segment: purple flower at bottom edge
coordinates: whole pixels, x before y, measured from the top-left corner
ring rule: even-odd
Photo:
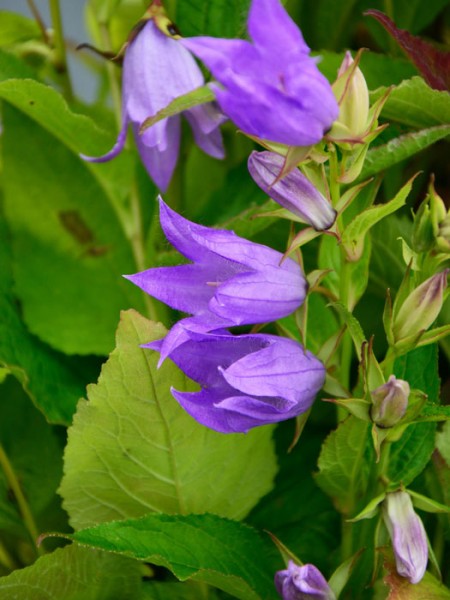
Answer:
[[[123,67],[122,88],[122,127],[115,144],[111,151],[100,157],[80,156],[91,162],[104,162],[113,158],[122,151],[126,138],[128,125],[131,124],[139,154],[149,174],[160,190],[165,191],[169,183],[178,159],[181,131],[181,118],[179,114],[159,121],[139,135],[140,125],[149,117],[153,116],[177,97],[204,85],[204,78],[192,55],[178,41],[163,34],[150,18],[126,48]],[[197,145],[208,154],[217,158],[223,158],[224,154],[221,135],[218,128],[225,118],[213,103],[192,107],[183,113],[191,125]]]
[[[296,25],[291,19],[279,0],[252,0],[248,20],[248,32],[253,42],[207,37],[185,38],[180,41],[185,47],[202,60],[221,85],[214,85],[212,89],[222,110],[244,133],[285,145],[308,146],[318,143],[339,115],[339,107],[329,83],[316,66],[317,61],[309,56],[309,49]]]
[[[277,422],[294,417],[308,411],[325,380],[325,368],[317,358],[296,342],[289,339],[272,335],[259,334],[234,336],[226,332],[221,333],[199,334],[188,332],[188,339],[171,352],[170,358],[187,376],[202,386],[199,392],[182,392],[172,389],[173,396],[188,413],[201,424],[223,433],[246,432],[253,427]],[[146,345],[159,351],[162,341]]]
[[[317,568],[313,564],[308,564],[301,566],[296,565],[293,561],[289,561],[288,569],[277,572],[275,576],[275,585],[280,596],[285,600],[336,600],[335,595],[328,584],[326,580]]]
[[[231,231],[214,229],[193,223],[182,217],[172,210],[160,198],[160,219],[163,230],[169,242],[192,263],[169,267],[152,268],[126,277],[147,293],[177,310],[193,315],[177,323],[167,335],[161,348],[161,363],[179,345],[189,339],[188,331],[201,334],[234,326],[275,321],[295,311],[304,300],[307,284],[299,265],[289,257],[282,262],[282,254],[266,246],[241,238]]]
[[[396,569],[399,575],[406,578],[413,584],[419,583],[425,574],[428,560],[428,551],[427,538],[424,526],[419,516],[415,513],[411,499],[408,493],[404,491],[399,491],[392,493],[388,493],[383,504],[383,518],[391,538],[396,564]]]

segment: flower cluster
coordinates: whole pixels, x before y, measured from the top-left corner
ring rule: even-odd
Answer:
[[[127,277],[147,293],[176,309],[193,315],[176,323],[164,339],[147,346],[160,351],[160,363],[168,356],[192,379],[202,386],[201,392],[187,393],[172,391],[175,398],[195,419],[211,428],[225,433],[246,431],[250,428],[291,418],[308,410],[324,381],[325,369],[320,361],[295,341],[271,335],[259,334],[234,336],[226,330],[232,326],[270,322],[290,314],[300,306],[306,294],[306,281],[298,264],[290,258],[286,259],[277,251],[239,237],[231,231],[211,229],[191,222],[180,216],[160,200],[160,219],[163,230],[170,243],[192,263],[178,266],[155,268]]]

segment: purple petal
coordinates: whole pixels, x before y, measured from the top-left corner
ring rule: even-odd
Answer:
[[[298,52],[309,53],[309,48],[306,44],[300,31],[288,14],[282,5],[278,0],[253,0],[250,8],[248,20],[248,31],[253,41],[258,48],[264,49],[270,46],[272,50],[278,54],[288,54],[294,52]]]
[[[283,168],[285,158],[273,152],[253,152],[250,156],[248,162],[249,172],[259,187],[269,195],[272,199],[307,223],[311,225],[317,230],[323,230],[328,228],[335,222],[336,212],[328,201],[309,181],[297,168],[293,170],[280,180],[276,181]]]
[[[196,144],[206,153],[211,156],[219,159],[223,158],[225,154],[223,144],[222,137],[219,126],[225,119],[222,113],[217,110],[211,103],[194,107],[185,112],[184,115],[191,126]]]
[[[125,144],[127,133],[128,126],[128,122],[127,117],[123,118],[123,123],[116,142],[111,150],[105,154],[99,157],[94,157],[86,155],[80,153],[80,157],[84,160],[95,163],[102,163],[110,160],[118,155],[123,149]]]

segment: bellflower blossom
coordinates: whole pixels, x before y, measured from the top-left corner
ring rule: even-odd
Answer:
[[[291,212],[303,222],[307,223],[317,230],[325,230],[332,226],[336,218],[336,212],[328,201],[298,169],[294,169],[278,181],[276,181],[283,168],[285,159],[280,155],[269,151],[259,152],[253,151],[248,160],[248,168],[252,177],[259,187],[281,206]]]
[[[274,335],[256,334],[234,336],[227,332],[203,334],[188,331],[188,339],[171,352],[171,358],[187,376],[200,384],[203,389],[197,392],[182,392],[172,389],[172,394],[182,407],[201,424],[223,433],[247,432],[251,428],[292,418],[308,410],[325,380],[325,368],[319,360],[295,341]],[[160,350],[163,340],[147,345],[153,349]]]
[[[336,600],[336,596],[319,570],[313,564],[308,564],[301,566],[296,565],[293,561],[289,561],[288,569],[277,572],[275,576],[275,585],[279,594],[283,600]]]
[[[154,115],[177,97],[204,85],[204,78],[192,55],[177,40],[165,35],[159,28],[151,17],[129,43],[125,51],[122,84],[122,127],[114,147],[106,154],[100,157],[81,156],[91,162],[103,162],[112,159],[122,151],[126,138],[128,125],[131,124],[139,154],[149,174],[161,191],[165,191],[169,183],[178,159],[181,133],[181,115],[175,115],[157,122],[140,135],[139,130],[141,124],[149,117]],[[217,158],[223,158],[224,154],[219,126],[225,118],[215,106],[210,103],[192,108],[183,113],[191,125],[197,145],[208,154]]]
[[[160,199],[160,219],[162,228],[169,242],[192,263],[171,267],[152,268],[126,277],[147,293],[175,309],[193,315],[178,322],[165,338],[161,351],[161,363],[180,344],[188,339],[188,330],[203,333],[233,326],[269,322],[288,315],[297,309],[305,298],[307,284],[299,265],[289,257],[282,262],[282,254],[270,248],[239,237],[232,231],[214,229],[193,223],[182,217],[172,210]]]
[[[199,37],[182,39],[181,43],[204,63],[221,85],[213,84],[212,89],[222,110],[245,133],[263,139],[288,145],[306,146],[318,143],[338,116],[339,108],[329,83],[316,66],[317,61],[309,56],[310,49],[306,44],[301,33],[278,0],[252,0],[248,20],[248,31],[252,41]]]
[[[411,583],[416,584],[423,578],[427,567],[428,555],[427,537],[421,518],[415,513],[409,493],[402,491],[387,494],[383,507],[383,513],[384,521],[391,537],[398,574],[408,579]]]

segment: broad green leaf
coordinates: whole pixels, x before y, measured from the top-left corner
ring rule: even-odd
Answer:
[[[74,529],[114,519],[141,516],[150,512],[169,513],[210,512],[241,519],[271,487],[276,469],[271,427],[261,427],[244,434],[220,434],[200,425],[181,408],[169,392],[172,385],[177,390],[193,389],[182,373],[167,360],[160,369],[156,368],[158,353],[139,347],[143,343],[162,338],[166,333],[163,327],[148,321],[133,311],[123,312],[117,335],[117,346],[104,366],[98,384],[88,387],[88,402],[81,400],[70,431],[65,456],[65,473],[60,490]]]
[[[447,467],[450,468],[450,423],[448,422],[443,426],[441,431],[437,433],[436,438],[436,446],[442,456],[447,464]]]
[[[177,3],[176,18],[176,22],[183,36],[188,37],[198,35],[206,35],[215,37],[230,38],[239,37],[244,34],[249,4],[249,0],[191,0],[188,2],[183,1]]]
[[[167,567],[179,579],[183,581],[190,578],[213,585],[243,600],[276,599],[277,595],[273,582],[273,576],[277,563],[273,564],[274,549],[268,538],[263,538],[253,529],[245,525],[213,515],[147,515],[139,519],[112,522],[76,532],[73,536],[74,541]]]
[[[413,77],[412,79],[406,80],[392,90],[382,110],[382,115],[385,119],[399,122],[418,129],[425,129],[440,125],[448,125],[450,121],[450,96],[448,92],[435,90],[429,87],[421,77]],[[375,101],[386,93],[386,88],[380,88],[371,93],[371,103]]]
[[[309,0],[301,3],[302,12],[301,17],[301,25],[307,41],[316,49],[338,50],[347,45],[351,34],[351,25],[357,15],[356,8],[358,0],[340,0],[338,3],[333,0]]]
[[[140,566],[137,561],[108,553],[73,545],[62,548],[42,557],[31,566],[14,572],[0,579],[0,600],[119,600],[136,600],[140,595],[141,585]]]
[[[346,227],[342,235],[342,242],[345,246],[347,253],[356,260],[360,258],[364,250],[365,234],[377,223],[387,216],[395,212],[405,204],[408,195],[411,190],[414,178],[411,178],[401,189],[392,200],[386,203],[373,206],[367,209],[353,219]]]
[[[136,272],[136,263],[114,206],[109,187],[114,182],[120,187],[115,177],[106,185],[101,177],[94,176],[92,169],[74,153],[77,135],[94,137],[97,129],[89,119],[70,113],[55,92],[35,82],[15,81],[16,87],[5,87],[9,82],[0,83],[0,97],[8,93],[8,97],[19,109],[3,104],[3,150],[5,193],[5,213],[11,230],[15,280],[15,291],[22,303],[24,319],[30,331],[57,349],[74,354],[106,354],[113,347],[115,326],[121,309],[130,307],[143,308],[142,294],[122,278],[122,274]],[[33,119],[25,115],[33,113],[33,106],[37,109]]]
[[[407,29],[410,33],[416,33],[420,31],[432,22],[443,8],[449,4],[449,0],[430,0],[426,3],[421,0],[396,0],[393,4],[393,18],[397,26],[403,29]]]
[[[188,581],[182,583],[178,582],[157,582],[152,582],[144,583],[142,587],[142,592],[138,600],[217,600],[216,590],[200,582]]]
[[[426,572],[422,580],[416,584],[412,584],[405,578],[398,575],[394,564],[388,564],[388,575],[383,579],[390,590],[386,600],[450,600],[450,590],[440,581],[428,572]]]
[[[3,218],[0,213],[0,274],[0,364],[17,377],[34,403],[45,415],[48,421],[55,423],[69,424],[78,399],[83,395],[89,374],[83,372],[80,358],[69,358],[56,352],[29,333],[22,321],[17,303],[12,293],[13,282],[11,268],[10,241]]]
[[[337,508],[346,516],[352,516],[359,501],[365,492],[368,482],[371,465],[374,460],[374,452],[370,440],[370,428],[368,424],[350,415],[346,420],[340,423],[337,429],[326,438],[318,461],[319,471],[316,477],[317,483],[332,499]]]
[[[21,42],[35,38],[40,37],[41,33],[39,28],[36,22],[20,14],[4,10],[0,10],[0,46],[5,46]]]
[[[373,176],[404,160],[414,155],[438,141],[447,137],[450,133],[450,125],[442,125],[409,133],[393,139],[386,143],[371,149],[368,151],[362,172],[358,180],[363,180]]]
[[[402,483],[407,486],[420,474],[428,463],[435,447],[435,439],[436,423],[421,423],[410,425],[403,434],[400,440],[392,444],[391,448],[388,475],[394,486]],[[396,360],[394,370],[396,377],[408,381],[412,389],[418,389],[426,393],[431,401],[438,403],[440,383],[437,364],[437,349],[436,345],[430,345],[415,350]]]
[[[48,506],[54,497],[62,472],[62,448],[53,429],[33,406],[17,381],[11,375],[0,386],[0,444],[5,457],[0,462],[0,529],[15,533],[29,540],[22,518],[17,500],[14,495],[14,486],[5,467],[5,461],[9,464],[23,492],[35,521]]]

